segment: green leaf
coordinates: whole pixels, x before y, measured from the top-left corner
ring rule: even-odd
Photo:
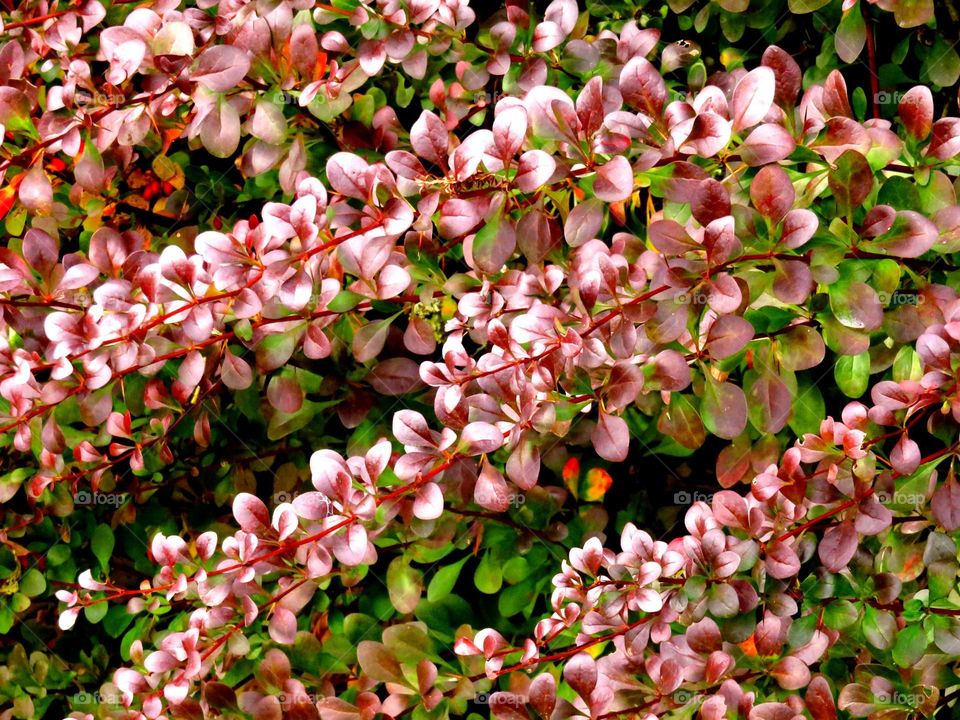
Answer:
[[[449,595],[455,585],[463,566],[468,558],[464,558],[456,563],[442,567],[435,573],[428,586],[427,591],[427,600],[430,602],[435,602]]]
[[[92,624],[99,623],[106,615],[109,609],[109,604],[106,602],[100,602],[95,604],[84,606],[84,617]]]
[[[99,524],[95,529],[91,538],[91,547],[92,551],[99,561],[101,568],[105,571],[108,569],[110,560],[115,546],[115,538],[113,530],[107,524]]]
[[[834,376],[839,388],[848,398],[860,398],[866,390],[869,382],[870,359],[868,351],[854,356],[840,356],[834,368]]]
[[[119,638],[136,617],[128,611],[126,605],[120,605],[113,605],[109,607],[103,622],[104,629],[110,637]]]
[[[362,295],[346,290],[342,290],[327,304],[327,309],[333,312],[340,313],[344,313],[354,308],[364,299]]]
[[[387,583],[390,600],[396,610],[404,615],[413,612],[416,608],[423,591],[423,576],[422,572],[410,566],[409,561],[401,556],[391,561],[387,571]]]
[[[859,613],[855,605],[847,599],[840,599],[829,603],[824,609],[823,618],[824,624],[828,627],[835,630],[839,630],[849,626],[856,621]]]
[[[914,666],[924,656],[928,643],[926,633],[921,624],[909,624],[898,633],[892,651],[893,660],[901,667],[905,668]]]
[[[806,433],[818,433],[820,424],[826,415],[825,402],[819,387],[815,383],[805,382],[798,385],[798,392],[792,404],[792,411],[789,421],[789,426],[798,437],[802,437]]]
[[[511,584],[516,584],[521,582],[529,577],[531,573],[529,565],[526,558],[522,556],[514,556],[503,565],[503,574],[505,581]]]
[[[20,591],[29,598],[35,597],[43,593],[46,589],[46,580],[43,574],[35,568],[31,568],[23,576],[20,582]]]
[[[495,594],[500,590],[503,581],[502,570],[498,562],[495,561],[492,553],[488,552],[483,557],[475,572],[474,579],[475,585],[479,591],[485,594]]]
[[[534,581],[529,581],[507,587],[498,597],[498,612],[505,617],[512,617],[533,606],[538,597]]]
[[[813,12],[829,4],[830,0],[788,0],[788,6],[791,13],[800,14],[804,14]]]

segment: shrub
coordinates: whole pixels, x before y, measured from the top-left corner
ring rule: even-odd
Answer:
[[[145,4],[88,0],[61,6],[27,2],[2,16],[0,206],[8,241],[0,251],[0,437],[4,446],[1,630],[10,640],[0,684],[11,717],[437,718],[480,713],[505,718],[905,718],[955,712],[960,654],[958,431],[960,118],[948,116],[960,64],[932,2],[792,2],[785,26],[765,21],[779,4],[669,2],[665,8],[509,2],[492,12],[454,0]],[[805,69],[784,46],[796,27],[814,33],[838,17],[839,31]],[[877,44],[897,24],[934,38]],[[867,84],[848,91],[861,50],[866,45]],[[695,29],[699,41],[665,34]]]

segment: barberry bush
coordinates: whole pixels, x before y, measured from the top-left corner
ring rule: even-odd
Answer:
[[[960,134],[956,8],[951,0],[697,0],[469,4],[463,0],[195,0],[0,1],[0,448],[0,718],[219,718],[355,720],[398,718],[798,720],[950,718],[960,709],[960,491],[954,466],[960,447]]]

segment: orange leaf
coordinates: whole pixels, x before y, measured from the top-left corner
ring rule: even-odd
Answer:
[[[591,502],[598,501],[602,499],[613,483],[613,479],[609,472],[602,468],[592,468],[587,472],[585,480],[585,491],[583,495],[584,500]]]

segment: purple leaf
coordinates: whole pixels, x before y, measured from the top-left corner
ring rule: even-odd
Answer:
[[[573,656],[565,665],[563,669],[564,679],[577,694],[584,698],[589,698],[597,684],[598,678],[598,672],[595,660],[584,651]]]
[[[735,315],[724,315],[716,320],[711,326],[707,334],[707,339],[704,347],[714,359],[724,359],[740,351],[754,337],[754,329],[752,324],[741,316]]]
[[[731,136],[731,122],[714,112],[703,112],[696,116],[688,136],[678,148],[681,153],[695,155],[705,158],[709,158],[717,154],[726,148]]]
[[[504,108],[498,105],[498,110],[492,129],[494,144],[499,159],[505,163],[512,159],[521,148],[527,129],[527,115],[523,107],[517,106],[511,106]]]
[[[818,546],[818,555],[825,567],[832,572],[838,572],[845,568],[856,552],[858,545],[858,535],[852,520],[846,520],[838,525],[832,526],[825,531],[823,537]]]
[[[819,675],[811,680],[804,698],[807,709],[814,720],[837,720],[837,710],[829,684],[823,676]]]
[[[436,444],[434,433],[430,429],[422,415],[416,411],[403,409],[394,414],[392,425],[392,431],[395,438],[402,444],[416,448],[434,448]]]
[[[667,89],[663,78],[654,66],[642,56],[635,56],[627,62],[621,71],[619,78],[619,88],[625,102],[654,119],[660,118],[667,99]]]
[[[555,87],[540,85],[529,90],[523,100],[533,134],[544,139],[564,140],[575,141],[579,123],[573,101],[565,92]],[[569,125],[574,120],[574,126]]]
[[[740,435],[746,426],[747,420],[747,404],[745,394],[740,387],[729,382],[718,382],[709,378],[704,386],[704,394],[701,406],[701,414],[705,426],[712,434],[725,439],[732,439]]]
[[[800,91],[802,80],[802,72],[799,66],[790,54],[776,46],[770,46],[764,52],[761,60],[762,65],[772,69],[775,76],[775,87],[774,102],[782,107],[793,107]]]
[[[366,175],[369,168],[368,163],[355,154],[346,152],[337,152],[329,158],[326,165],[326,173],[331,188],[338,193],[350,197],[361,200],[366,200],[368,196],[367,188]]]
[[[926,155],[942,161],[950,160],[960,154],[960,118],[943,118],[936,121],[932,127],[932,137],[926,151]]]
[[[693,240],[683,227],[674,220],[667,219],[655,221],[648,226],[649,239],[656,249],[665,255],[672,256],[680,256],[687,252],[699,250],[701,246]]]
[[[935,224],[923,215],[911,210],[899,210],[896,214],[892,227],[886,232],[875,239],[863,242],[860,246],[865,250],[889,255],[902,258],[914,258],[919,257],[931,249],[939,238],[939,232]]]
[[[543,672],[535,678],[530,684],[528,692],[528,696],[529,702],[540,716],[546,720],[552,716],[556,703],[556,681],[552,674],[548,672]]]
[[[464,256],[468,265],[485,274],[493,274],[499,272],[515,251],[517,243],[516,230],[512,220],[505,217],[486,224],[471,238],[464,245]]]
[[[235,390],[243,390],[250,386],[252,382],[252,371],[248,363],[238,356],[229,351],[224,353],[223,364],[221,368],[221,378],[224,384],[229,388]]]
[[[355,332],[351,346],[354,358],[359,362],[366,362],[375,358],[382,351],[388,335],[393,318],[385,318],[385,319],[369,322],[361,327]]]
[[[725,186],[717,180],[712,178],[707,178],[699,183],[695,195],[691,203],[691,210],[694,217],[701,225],[706,226],[713,221],[729,215],[731,210],[730,196]]]

